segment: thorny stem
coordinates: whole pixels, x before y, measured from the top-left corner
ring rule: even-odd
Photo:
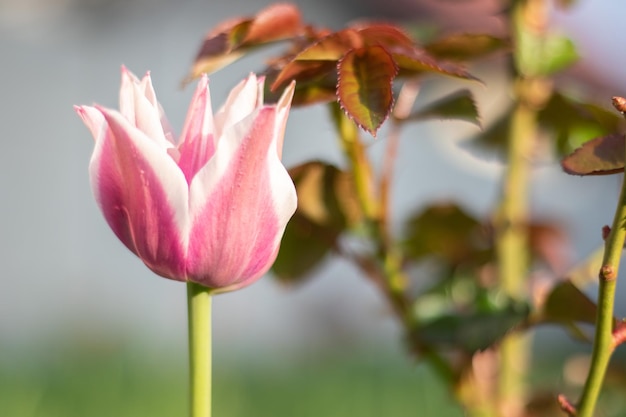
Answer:
[[[624,181],[622,187],[611,230],[606,240],[603,261],[599,273],[598,307],[591,365],[577,410],[577,417],[592,417],[605,375],[615,344],[613,339],[614,315],[614,301],[616,284],[621,256],[626,236],[626,181]]]

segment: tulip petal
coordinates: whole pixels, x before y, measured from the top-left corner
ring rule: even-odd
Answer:
[[[201,79],[195,92],[188,112],[178,148],[180,153],[178,164],[182,170],[189,184],[196,172],[210,160],[215,151],[215,143],[213,117],[210,99],[210,93],[208,85],[208,80],[205,74]]]
[[[262,103],[262,83],[259,83],[255,74],[250,74],[246,79],[241,82],[231,90],[226,102],[218,111],[214,116],[215,126],[215,134],[217,138],[221,137],[223,132],[249,115],[256,109],[261,107]]]
[[[287,222],[295,210],[297,198],[294,185],[278,157],[276,150],[276,136],[277,126],[284,126],[285,113],[279,113],[275,107],[264,107],[225,131],[217,146],[214,157],[197,174],[192,181],[190,191],[190,214],[192,223],[190,231],[187,265],[187,275],[189,280],[221,290],[228,290],[250,284],[267,271],[275,259],[282,234]]]
[[[146,74],[141,81],[131,72],[122,66],[122,81],[120,91],[120,113],[126,117],[130,122],[144,132],[147,136],[161,144],[161,146],[173,146],[171,130],[167,121],[164,117],[161,106],[157,102],[149,73]]]
[[[100,135],[103,128],[105,124],[105,119],[101,112],[95,108],[90,106],[74,106],[75,111],[77,112],[90,131],[96,141]]]
[[[185,240],[188,224],[188,188],[183,174],[164,148],[159,146],[118,112],[102,108],[98,108],[106,121],[106,127],[98,138],[90,166],[90,174],[94,193],[105,218],[117,237],[151,269],[158,274],[173,279],[184,280]]]

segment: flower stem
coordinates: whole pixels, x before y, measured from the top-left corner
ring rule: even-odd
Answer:
[[[592,417],[613,349],[614,304],[615,290],[621,255],[626,237],[626,180],[622,185],[620,198],[617,206],[611,230],[606,242],[604,257],[599,274],[598,307],[596,321],[596,328],[591,361],[591,365],[579,404],[577,408],[577,417]]]
[[[211,289],[192,282],[187,282],[189,347],[190,404],[190,417],[211,417],[211,411],[211,295]]]

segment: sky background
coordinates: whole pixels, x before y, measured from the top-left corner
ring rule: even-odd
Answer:
[[[0,116],[3,150],[0,155],[0,345],[7,353],[53,341],[134,340],[151,345],[184,349],[186,342],[185,285],[157,277],[118,242],[104,221],[91,195],[87,167],[94,143],[91,136],[71,107],[95,102],[117,108],[121,64],[139,75],[150,69],[158,98],[176,131],[181,129],[193,88],[179,89],[205,33],[220,21],[233,16],[255,14],[267,1],[152,0],[116,1],[92,0],[0,0]],[[400,333],[375,289],[348,265],[335,261],[303,285],[293,288],[282,287],[268,277],[241,291],[218,296],[213,306],[216,350],[295,353],[311,348],[340,345],[346,348],[369,345],[401,350]],[[394,214],[399,220],[430,201],[455,199],[476,215],[485,216],[497,199],[501,165],[492,158],[484,159],[466,151],[456,138],[474,128],[458,123],[433,122],[405,130],[399,155],[394,196]],[[544,164],[535,171],[532,187],[532,212],[539,217],[562,220],[574,241],[574,260],[587,254],[601,243],[600,228],[610,221],[619,188],[620,177],[578,178],[565,176],[555,165]],[[624,4],[610,0],[582,1],[568,12],[553,15],[553,23],[576,40],[584,59],[582,67],[618,94],[626,95],[624,43],[613,37],[623,31]],[[293,110],[288,125],[284,153],[284,165],[291,166],[317,157],[341,165],[341,157],[323,106]],[[360,10],[351,3],[299,1],[305,20],[337,28],[360,15],[382,11],[381,3],[368,2]],[[250,71],[262,69],[262,52],[210,76],[214,109],[221,105],[229,90]],[[473,86],[486,112],[493,111],[508,92]],[[369,146],[373,156],[382,154],[381,139]]]

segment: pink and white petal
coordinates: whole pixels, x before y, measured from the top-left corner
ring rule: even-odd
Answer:
[[[163,123],[162,124],[163,113],[161,108],[156,100],[156,96],[153,89],[149,72],[140,80],[131,72],[123,66],[122,69],[122,84],[120,90],[120,112],[124,117],[158,143],[165,147],[170,147],[174,146],[172,140],[167,138]]]
[[[148,71],[144,76],[138,83],[141,91],[144,97],[151,103],[153,107],[158,108],[159,104],[156,95],[155,91],[152,84],[150,72]]]
[[[178,163],[184,174],[189,184],[196,173],[202,167],[210,160],[215,151],[215,141],[212,108],[207,76],[203,75],[196,89],[190,105],[178,147],[180,153],[180,157]]]
[[[173,145],[175,144],[175,135],[171,126],[160,103],[158,102],[154,88],[151,80],[151,76],[149,70],[139,82],[140,90],[144,92],[142,93],[155,109],[157,109],[163,132],[166,139]]]
[[[191,225],[188,250],[187,269],[188,279],[213,288],[237,287],[249,284],[262,276],[270,267],[275,259],[282,234],[289,219],[295,211],[297,198],[294,185],[279,160],[275,150],[276,139],[273,134],[275,130],[276,114],[275,108],[266,107],[224,132],[222,140],[218,143],[215,155],[204,168],[200,170],[192,182],[190,192]]]
[[[135,101],[135,116],[134,125],[145,133],[150,138],[162,147],[167,148],[174,146],[172,142],[166,138],[161,121],[161,112],[158,105],[156,107],[141,93],[140,86],[134,84],[135,93],[134,97]],[[133,120],[129,121],[133,124]]]
[[[256,107],[259,108],[263,106],[264,102],[264,92],[265,76],[263,75],[258,77],[257,76],[256,82],[257,80],[257,100]]]
[[[135,98],[136,90],[135,86],[140,84],[140,80],[130,71],[123,65],[121,69],[122,74],[121,81],[119,102],[120,112],[125,117],[134,124],[135,122]]]
[[[74,106],[74,110],[76,111],[90,131],[95,140],[97,140],[101,133],[105,125],[105,121],[104,117],[100,111],[94,107],[90,106]]]
[[[189,223],[188,212],[188,188],[182,173],[176,164],[163,148],[158,146],[142,132],[136,128],[118,112],[98,107],[108,124],[97,142],[90,165],[90,176],[96,199],[108,223],[118,238],[152,270],[162,276],[181,281],[185,280],[186,237]]]
[[[277,112],[277,121],[275,125],[275,130],[274,134],[276,138],[276,147],[278,158],[282,158],[282,154],[286,125],[295,89],[295,81],[292,81],[282,94],[276,106]]]
[[[259,101],[259,84],[256,75],[252,73],[249,76],[232,89],[225,103],[214,116],[216,137],[220,138],[223,131],[241,121],[262,105]]]

